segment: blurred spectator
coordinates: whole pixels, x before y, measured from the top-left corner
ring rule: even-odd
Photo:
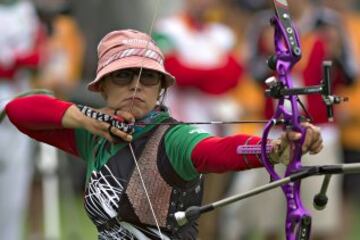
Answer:
[[[44,47],[46,54],[46,58],[38,72],[38,76],[33,82],[32,86],[36,88],[45,88],[53,91],[56,97],[63,99],[68,99],[70,94],[77,88],[81,78],[82,67],[85,44],[81,31],[72,15],[70,3],[66,0],[33,0],[38,15],[45,29],[48,38]],[[74,195],[72,189],[72,182],[69,173],[72,170],[62,170],[67,167],[67,162],[68,155],[60,151],[56,153],[57,158],[52,160],[57,161],[52,166],[39,162],[39,167],[40,176],[44,181],[44,176],[50,175],[55,179],[59,173],[66,173],[67,175],[62,183],[67,185],[62,193],[68,196],[67,202],[74,201]],[[43,235],[43,221],[45,221],[42,216],[43,208],[45,204],[39,196],[46,195],[46,190],[42,188],[39,179],[36,178],[33,185],[33,194],[29,216],[39,220],[30,222],[31,234],[34,238]],[[72,161],[73,168],[79,170],[82,163],[77,161]],[[54,233],[48,233],[46,229],[44,234],[56,234]],[[82,173],[77,172],[77,176]]]
[[[35,72],[39,69],[42,56],[45,39],[44,32],[38,19],[33,5],[28,1],[9,1],[0,1],[0,98],[3,99],[11,98],[22,91],[29,90],[31,81]],[[6,118],[0,126],[1,137],[0,140],[0,190],[1,194],[0,207],[0,239],[4,239],[15,240],[22,239],[22,229],[23,219],[28,201],[29,187],[33,170],[31,158],[32,156],[32,143],[28,137],[18,132]]]
[[[232,52],[235,43],[235,39],[231,30],[223,25],[215,23],[208,23],[206,20],[206,14],[215,2],[215,0],[208,0],[196,1],[187,0],[184,11],[177,15],[159,21],[155,33],[155,38],[166,53],[166,68],[177,77],[177,85],[174,91],[175,98],[169,100],[169,105],[173,107],[174,115],[185,121],[209,120],[224,117],[218,109],[218,105],[219,99],[225,100],[226,93],[235,87],[242,72],[242,68],[237,61]],[[216,126],[201,126],[207,130],[219,133],[220,129]],[[181,105],[173,100],[179,99],[180,95],[182,100]]]
[[[75,20],[71,14],[71,9],[68,0],[54,0],[50,1],[44,0],[34,0],[40,18],[42,22],[46,27],[49,39],[46,44],[47,56],[47,61],[43,64],[40,75],[35,84],[36,86],[53,90],[57,96],[63,97],[77,87],[81,76],[82,67],[85,44],[82,34]]]
[[[183,11],[175,15],[159,20],[156,26],[154,38],[165,53],[165,68],[177,78],[176,86],[172,88],[167,100],[173,116],[182,121],[207,121],[217,119],[225,120],[237,117],[236,106],[229,96],[229,91],[237,86],[243,69],[234,55],[235,39],[234,33],[224,25],[208,21],[212,9],[219,3],[215,0],[186,0]],[[218,199],[222,196],[227,178],[208,175],[205,184],[212,186],[210,191],[205,191],[205,202]],[[212,214],[200,220],[200,239],[216,239],[216,215]],[[219,126],[209,125],[200,127],[215,134],[224,134],[226,130]]]
[[[269,2],[265,0],[250,1],[248,0],[226,0],[219,11],[218,16],[218,20],[229,26],[236,33],[236,46],[235,50],[237,55],[241,62],[247,62],[252,55],[248,48],[249,43],[247,35],[247,30],[252,23],[253,11],[259,11],[267,7]],[[238,110],[236,112],[238,115],[234,118],[244,120],[250,120],[262,118],[262,112],[264,108],[264,95],[262,87],[253,80],[248,68],[244,68],[241,77],[237,86],[231,91],[231,95],[236,101]],[[263,126],[255,124],[238,124],[231,127],[237,132],[251,134],[258,133],[258,130]]]
[[[289,1],[292,15],[300,34],[303,53],[302,59],[295,67],[292,73],[295,86],[314,85],[318,84],[322,78],[322,60],[333,60],[333,87],[338,88],[338,86],[351,84],[355,79],[357,70],[353,64],[353,58],[350,46],[346,39],[347,34],[342,28],[339,16],[334,12],[319,5],[315,5],[312,1]],[[280,239],[279,231],[284,232],[282,222],[274,220],[271,216],[275,216],[285,208],[281,191],[277,191],[270,193],[266,193],[250,203],[243,203],[237,216],[234,215],[234,210],[229,210],[228,214],[234,218],[242,219],[236,224],[244,226],[248,231],[255,227],[257,232],[265,233],[267,239]],[[339,232],[341,220],[339,216],[341,204],[339,178],[333,177],[329,192],[329,204],[323,212],[316,212],[312,210],[312,198],[320,189],[322,178],[314,178],[304,181],[302,189],[303,201],[314,217],[313,226],[314,239],[339,239]],[[272,75],[266,64],[266,60],[273,52],[273,30],[269,25],[269,19],[274,14],[273,9],[256,14],[249,28],[248,37],[250,58],[248,64],[248,68],[252,74],[253,78],[262,84],[266,78]],[[324,151],[313,160],[311,164],[329,164],[340,163],[341,153],[339,146],[339,130],[336,124],[331,124],[327,122],[326,110],[319,95],[310,95],[302,98],[315,123],[320,126],[324,132]],[[248,176],[252,173],[245,173],[246,177],[240,173],[233,183],[234,191],[241,191],[240,187],[249,188],[268,182],[268,174],[264,171],[256,171],[259,176]],[[264,107],[264,118],[268,119],[272,116],[274,107],[273,103],[269,98]],[[270,206],[262,203],[271,202]],[[240,237],[234,235],[232,239]],[[254,179],[252,183],[249,179]]]

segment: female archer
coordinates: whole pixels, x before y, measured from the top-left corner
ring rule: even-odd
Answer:
[[[209,134],[192,126],[183,124],[172,118],[162,103],[168,87],[174,84],[175,78],[164,69],[162,53],[148,35],[134,30],[122,30],[109,33],[100,42],[98,48],[98,65],[96,78],[88,86],[90,91],[100,92],[106,102],[106,108],[97,110],[41,95],[36,95],[14,99],[6,105],[6,113],[13,124],[22,132],[39,141],[45,142],[85,160],[87,164],[87,185],[84,197],[86,212],[98,229],[100,239],[197,239],[197,226],[194,221],[180,227],[175,222],[174,213],[194,205],[200,205],[202,197],[202,174],[211,172],[218,173],[229,171],[238,171],[263,166],[258,154],[236,153],[239,145],[260,145],[261,138],[255,136],[237,135],[220,138]],[[278,139],[268,141],[270,158],[273,163],[286,163],[291,146],[291,142],[301,138],[301,134],[289,131]],[[318,128],[308,123],[303,124],[307,130],[302,153],[316,154],[322,150],[322,139]]]

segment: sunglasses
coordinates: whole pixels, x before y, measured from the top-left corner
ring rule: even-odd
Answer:
[[[133,81],[134,77],[137,76],[138,78],[140,71],[140,69],[123,69],[125,70],[120,70],[112,73],[108,76],[114,84],[121,86],[125,86],[129,84]],[[164,75],[158,72],[151,70],[143,69],[141,72],[140,83],[145,86],[153,86],[159,84],[159,82],[163,79]]]

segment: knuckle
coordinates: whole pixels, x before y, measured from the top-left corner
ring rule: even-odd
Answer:
[[[127,135],[123,132],[117,129],[117,135],[121,137],[123,137]]]

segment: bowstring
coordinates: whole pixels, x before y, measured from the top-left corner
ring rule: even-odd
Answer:
[[[133,159],[138,173],[140,177],[141,183],[149,205],[150,209],[156,225],[157,231],[158,229],[160,240],[164,239],[162,234],[158,220],[158,219],[154,210],[153,205],[150,199],[148,191],[139,166],[138,160],[133,149],[131,142],[129,142],[128,145]],[[136,80],[135,87],[131,102],[130,111],[132,114],[134,109],[134,102],[138,89],[143,69],[145,58],[143,58],[140,64],[140,68],[137,79]],[[151,21],[150,28],[148,31],[148,35],[150,36],[150,40],[147,42],[145,50],[149,50],[149,45],[151,41],[151,37],[153,30],[154,25],[158,15],[158,12],[161,0],[156,0],[154,14]]]

